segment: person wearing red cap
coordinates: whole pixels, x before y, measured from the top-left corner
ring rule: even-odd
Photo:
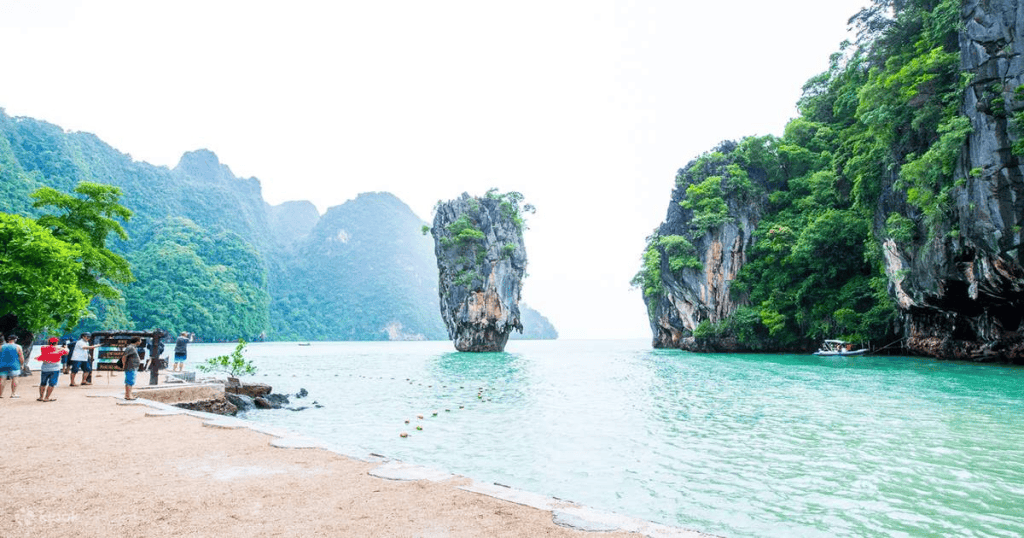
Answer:
[[[49,339],[49,345],[41,347],[41,354],[37,359],[42,362],[39,389],[39,398],[36,400],[46,402],[57,400],[51,397],[54,388],[57,384],[61,368],[61,357],[68,354],[67,346],[56,347],[59,340],[56,336]]]

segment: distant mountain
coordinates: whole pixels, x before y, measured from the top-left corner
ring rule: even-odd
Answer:
[[[558,332],[550,321],[536,310],[524,303],[520,303],[519,306],[523,330],[522,334],[515,332],[511,333],[510,339],[514,340],[543,339],[558,339]]]
[[[341,205],[330,208],[302,240],[296,242],[296,255],[287,261],[283,279],[276,291],[272,309],[274,333],[286,338],[334,340],[368,340],[444,339],[446,334],[437,305],[437,270],[433,260],[433,242],[419,231],[424,223],[398,198],[388,193],[365,193]]]
[[[320,218],[319,213],[314,205],[308,201],[289,201],[276,206],[267,206],[271,229],[274,234],[273,238],[275,246],[292,252],[305,240],[316,225]]]
[[[82,180],[113,185],[124,191],[121,203],[135,213],[125,227],[130,237],[126,242],[111,237],[107,245],[130,261],[136,281],[123,287],[123,301],[93,301],[89,315],[76,330],[163,328],[172,332],[193,331],[203,340],[265,339],[280,340],[353,340],[446,339],[438,305],[437,272],[431,239],[420,234],[424,223],[401,200],[388,193],[365,193],[320,215],[310,201],[295,201],[272,206],[265,202],[257,178],[238,178],[208,149],[185,153],[173,169],[137,162],[88,133],[68,132],[53,124],[29,118],[10,116],[0,107],[0,212],[36,217],[29,194],[44,185],[68,193]]]

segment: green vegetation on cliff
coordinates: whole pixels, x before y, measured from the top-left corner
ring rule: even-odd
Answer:
[[[860,341],[891,337],[896,310],[887,292],[888,280],[883,271],[881,243],[887,238],[872,232],[880,221],[888,237],[904,245],[918,235],[935,236],[951,210],[950,193],[957,183],[952,170],[971,126],[960,110],[966,79],[960,73],[957,34],[959,0],[878,0],[851,19],[860,29],[857,44],[846,43],[832,56],[829,69],[806,83],[799,105],[800,115],[788,124],[782,136],[749,137],[737,143],[727,143],[689,163],[677,176],[678,205],[689,212],[687,224],[669,223],[649,238],[641,269],[632,283],[641,288],[652,315],[666,292],[663,283],[666,271],[678,272],[694,265],[686,247],[735,217],[739,205],[765,195],[753,247],[730,290],[741,305],[730,318],[702,323],[692,331],[697,338],[732,336],[749,349],[805,347],[823,338],[836,337]],[[881,195],[905,201],[908,215],[875,215]]]
[[[209,340],[230,340],[242,335],[247,338],[262,337],[269,326],[268,313],[270,298],[267,288],[266,270],[259,252],[235,233],[224,230],[213,233],[184,218],[171,218],[166,220],[142,242],[142,247],[131,252],[130,258],[137,280],[136,284],[126,289],[126,309],[134,320],[142,320],[148,326],[166,328],[186,327]],[[175,275],[175,280],[167,280],[167,275]]]

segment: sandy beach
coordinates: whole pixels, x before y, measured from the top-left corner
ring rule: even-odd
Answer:
[[[52,402],[37,402],[39,373],[19,379],[19,399],[10,399],[9,385],[5,390],[0,409],[5,424],[0,443],[0,474],[4,491],[0,512],[0,537],[160,536],[350,536],[469,537],[497,536],[610,537],[640,536],[629,532],[586,532],[554,523],[551,512],[460,489],[472,480],[460,477],[443,480],[389,480],[368,474],[382,463],[361,461],[316,448],[279,448],[271,446],[272,436],[244,429],[211,428],[202,417],[161,413],[150,406],[121,400],[123,380],[117,372],[108,384],[104,373],[97,373],[93,386],[68,387],[69,376],[62,374]]]

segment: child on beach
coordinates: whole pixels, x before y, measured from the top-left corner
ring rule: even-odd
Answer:
[[[137,348],[142,341],[141,337],[135,336],[131,338],[129,345],[125,347],[124,354],[122,359],[125,379],[125,400],[133,400],[137,398],[132,395],[132,390],[135,383],[136,374],[140,364],[140,359]]]
[[[24,365],[24,358],[22,348],[16,344],[17,336],[13,334],[7,336],[6,343],[0,346],[0,399],[3,395],[4,381],[9,378],[11,382],[11,394],[10,398],[21,398],[17,393],[17,383],[16,379],[21,373],[21,369]]]
[[[53,389],[57,384],[61,369],[61,357],[68,354],[68,352],[65,346],[57,347],[59,339],[55,337],[50,337],[48,346],[42,346],[40,355],[37,360],[42,361],[39,389],[39,397],[37,401],[45,402],[56,401],[52,396]]]

